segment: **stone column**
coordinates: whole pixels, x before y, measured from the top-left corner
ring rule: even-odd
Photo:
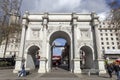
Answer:
[[[74,64],[74,73],[81,73],[80,64],[80,60],[79,55],[77,51],[77,17],[75,13],[72,14],[72,18],[73,24],[72,22],[73,32],[73,48],[74,60],[73,58]]]
[[[92,17],[93,23],[92,24],[94,28],[95,32],[94,30],[95,34],[94,32],[95,36],[96,40],[95,38],[96,43],[97,57],[98,62],[97,60],[98,65],[98,68],[100,72],[99,73],[99,74],[106,73],[105,67],[104,64],[104,59],[102,57],[102,53],[100,49],[100,44],[98,32],[98,23],[99,25],[98,20],[98,16],[94,13],[92,13]]]
[[[18,57],[16,59],[15,70],[14,68],[13,73],[17,73],[20,69],[21,71],[21,67],[22,61],[24,57],[23,58],[24,53],[25,41],[26,34],[27,22],[27,15],[26,13],[23,17],[22,25],[23,23],[22,30],[21,39],[19,52]]]
[[[47,67],[49,66],[46,66],[47,60],[46,61],[47,51],[47,29],[48,17],[48,13],[44,13],[43,20],[43,41],[42,46],[43,52],[42,50],[43,54],[42,52],[43,56],[42,57],[44,58],[40,59],[40,63],[39,66],[40,64],[39,68],[38,73],[45,73],[46,71],[46,67]]]

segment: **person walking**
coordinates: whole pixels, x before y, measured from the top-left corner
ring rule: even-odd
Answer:
[[[120,80],[120,63],[118,62],[114,62],[113,65],[114,70],[117,77],[117,80]]]
[[[58,61],[56,61],[55,64],[55,70],[57,70],[58,65]]]
[[[36,55],[36,68],[39,68],[39,61],[40,57],[38,53]]]
[[[20,72],[18,72],[18,77],[25,76],[26,76],[25,65],[23,61],[22,62],[22,68]]]
[[[109,75],[110,78],[112,78],[113,67],[112,64],[107,64],[106,68],[107,66],[107,71]]]

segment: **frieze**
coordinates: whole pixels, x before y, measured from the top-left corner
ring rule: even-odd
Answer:
[[[26,40],[25,48],[28,48],[30,46],[35,45],[39,47],[40,46],[41,48],[42,44],[42,41],[40,39],[39,41],[35,40]]]
[[[78,45],[77,47],[81,46],[82,45],[86,45],[87,46],[88,45],[93,47],[93,43],[92,40],[79,40],[77,41]]]

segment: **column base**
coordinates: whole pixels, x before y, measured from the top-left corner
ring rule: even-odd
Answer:
[[[38,73],[46,73],[46,70],[44,69],[40,69],[39,68]]]
[[[105,74],[106,72],[105,68],[104,59],[100,59],[99,58],[98,63],[99,74]]]
[[[22,58],[17,58],[16,61],[15,66],[15,70],[14,68],[13,73],[18,73],[19,70],[20,72],[22,63]]]
[[[81,70],[74,70],[74,73],[81,73]]]
[[[46,73],[47,72],[46,67],[46,63],[47,59],[46,58],[41,58],[40,61],[39,65],[40,64],[39,68],[38,73]]]
[[[74,59],[74,73],[81,73],[80,64],[80,59]]]

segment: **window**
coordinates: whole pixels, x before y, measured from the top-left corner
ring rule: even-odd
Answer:
[[[112,30],[109,31],[112,32]]]
[[[103,44],[105,43],[101,42],[102,45],[105,45]]]
[[[106,35],[107,36],[108,36],[107,32]]]
[[[16,48],[19,46],[15,45],[15,49]]]
[[[110,39],[113,40],[113,38]]]
[[[101,48],[104,49],[104,47]]]
[[[114,42],[112,42],[112,45],[114,45]]]
[[[110,35],[113,36],[112,32]]]
[[[118,38],[115,39],[118,40]]]
[[[107,42],[107,45],[109,45],[109,42]]]
[[[114,49],[115,49],[115,47],[111,47]]]
[[[108,38],[105,39],[108,40]]]
[[[118,36],[118,33],[116,33],[116,36]]]
[[[100,39],[103,40],[103,38]]]
[[[103,36],[102,32],[101,35],[102,36]]]
[[[117,42],[117,45],[119,45],[119,42]]]
[[[110,49],[108,46],[107,49]]]

